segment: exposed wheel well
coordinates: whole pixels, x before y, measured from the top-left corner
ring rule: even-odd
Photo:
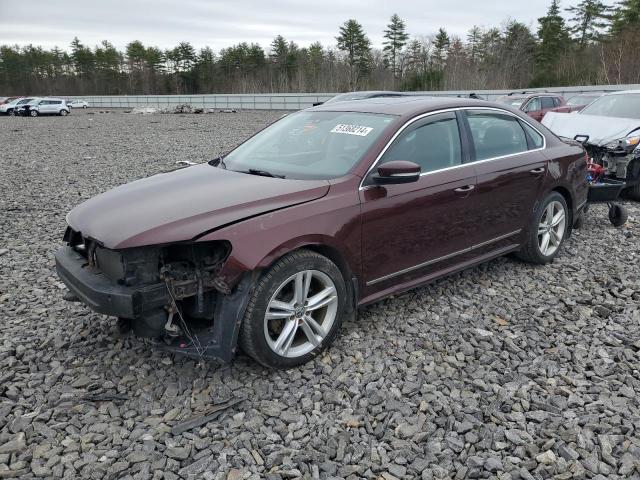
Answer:
[[[358,299],[357,282],[352,281],[356,277],[348,263],[340,251],[330,246],[318,244],[315,244],[302,247],[320,254],[326,257],[334,263],[339,269],[343,276],[348,293],[349,298],[352,299],[351,306],[355,309],[357,305]]]
[[[570,236],[573,226],[573,211],[574,205],[572,196],[570,192],[566,187],[559,186],[551,190],[561,194],[564,198],[567,204],[568,209],[570,218],[569,225],[567,231]]]

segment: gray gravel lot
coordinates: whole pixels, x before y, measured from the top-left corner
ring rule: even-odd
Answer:
[[[136,115],[75,112],[67,118],[0,118],[0,236],[0,478],[202,478],[206,479],[277,478],[377,478],[390,479],[473,478],[627,478],[640,475],[640,204],[628,204],[632,216],[624,229],[613,229],[600,206],[591,211],[583,229],[575,233],[553,265],[537,268],[506,257],[365,308],[352,322],[348,322],[331,350],[304,367],[286,372],[265,370],[241,354],[230,367],[165,355],[135,338],[119,336],[114,321],[62,300],[64,289],[54,273],[52,253],[61,243],[65,213],[77,203],[111,187],[170,168],[179,158],[199,162],[209,160],[281,114],[276,112],[200,115]],[[247,398],[207,424],[174,436],[170,430],[180,422],[232,397]]]

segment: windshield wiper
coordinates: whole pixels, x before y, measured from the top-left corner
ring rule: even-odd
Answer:
[[[241,173],[247,173],[249,174],[263,176],[275,178],[279,178],[283,179],[286,177],[283,175],[275,174],[265,170],[255,169],[251,168],[245,171],[238,171]]]

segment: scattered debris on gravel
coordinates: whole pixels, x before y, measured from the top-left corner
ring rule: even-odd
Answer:
[[[54,272],[53,251],[61,245],[65,214],[78,203],[108,188],[175,167],[178,160],[202,163],[219,155],[279,116],[281,112],[241,112],[234,116],[126,115],[114,110],[110,116],[91,116],[75,111],[68,118],[0,118],[1,170],[0,223],[0,478],[181,479],[405,479],[484,478],[515,479],[626,478],[640,475],[640,203],[627,203],[631,218],[622,230],[610,226],[604,206],[594,206],[552,266],[534,267],[506,257],[364,308],[355,321],[347,322],[333,347],[308,365],[289,371],[269,371],[242,355],[228,367],[165,354],[142,341],[118,333],[117,322],[62,299],[65,289]]]

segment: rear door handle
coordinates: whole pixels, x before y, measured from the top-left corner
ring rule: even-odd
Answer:
[[[531,175],[532,174],[540,174],[545,172],[545,168],[544,167],[540,167],[530,170]]]
[[[472,191],[475,187],[475,185],[468,185],[454,189],[454,191],[460,193],[464,193]]]

